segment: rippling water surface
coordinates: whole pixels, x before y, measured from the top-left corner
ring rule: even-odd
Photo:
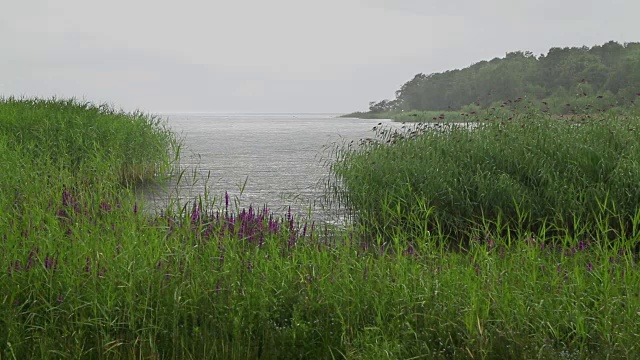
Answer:
[[[332,144],[353,141],[373,136],[372,128],[381,120],[371,120],[336,118],[337,114],[164,114],[170,127],[184,139],[180,164],[186,169],[178,187],[179,196],[184,199],[193,198],[204,194],[206,182],[209,195],[220,198],[227,190],[232,199],[238,199],[240,207],[268,205],[271,209],[282,212],[291,205],[293,213],[304,214],[311,209],[314,217],[326,220],[332,216],[320,207],[324,192],[323,182],[329,173],[325,163],[332,158],[326,147],[332,148]],[[391,121],[382,120],[385,124]]]

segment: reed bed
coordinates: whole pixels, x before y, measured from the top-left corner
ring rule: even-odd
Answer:
[[[25,99],[8,98],[0,100],[0,130],[9,145],[26,151],[25,156],[31,156],[34,161],[45,162],[33,168],[49,171],[48,165],[74,173],[74,177],[88,181],[99,178],[101,183],[105,177],[127,183],[133,183],[151,179],[170,172],[165,166],[171,156],[177,156],[178,142],[173,134],[159,118],[138,112],[130,113],[118,111],[106,104],[97,105],[73,99],[62,100],[54,99]]]
[[[616,241],[607,244],[583,233],[566,232],[561,242],[548,243],[545,228],[519,234],[506,233],[491,219],[468,231],[467,246],[452,252],[446,246],[449,233],[429,228],[418,237],[411,226],[386,226],[387,232],[365,237],[360,227],[344,232],[297,218],[294,213],[274,214],[267,207],[236,209],[226,194],[211,198],[204,196],[182,203],[177,200],[158,214],[149,213],[120,176],[124,157],[99,157],[119,161],[94,163],[93,167],[115,171],[85,172],[97,151],[80,154],[67,153],[78,144],[61,145],[59,137],[48,139],[45,132],[37,145],[16,135],[42,125],[34,122],[14,122],[12,132],[0,131],[0,163],[2,192],[0,214],[0,358],[177,359],[376,359],[427,358],[444,359],[567,358],[636,358],[640,353],[636,336],[640,331],[636,233],[622,231]],[[174,139],[156,127],[149,144],[164,143],[164,161],[172,159]],[[427,209],[403,220],[422,219],[434,211]],[[0,106],[0,122],[13,113]],[[67,148],[53,155],[49,146]],[[108,134],[109,139],[118,139],[125,134]],[[605,231],[608,217],[598,223]],[[95,111],[91,106],[75,114]],[[102,139],[106,147],[118,144]],[[80,126],[75,139],[84,137]],[[104,131],[129,129],[105,127]]]
[[[331,166],[337,178],[332,184],[333,195],[349,205],[357,218],[372,238],[390,236],[400,228],[417,236],[439,230],[453,235],[453,241],[468,239],[467,232],[489,222],[519,234],[542,232],[548,236],[589,236],[613,240],[622,235],[632,238],[638,231],[640,192],[640,166],[637,160],[640,156],[640,133],[637,127],[639,116],[631,114],[599,113],[582,117],[559,118],[535,111],[523,111],[514,113],[488,113],[483,122],[448,124],[431,124],[407,125],[399,130],[388,127],[377,127],[378,139],[355,146],[338,148],[335,153],[338,160]]]

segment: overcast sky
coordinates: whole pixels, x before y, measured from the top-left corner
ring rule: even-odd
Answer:
[[[596,45],[612,40],[622,43],[640,41],[640,27],[637,22],[640,0],[546,0],[532,1],[502,0],[198,0],[23,0],[19,1],[1,0],[0,19],[0,96],[76,97],[98,103],[106,102],[127,110],[138,109],[153,112],[347,112],[367,109],[369,101],[393,97],[395,90],[418,73],[430,73],[465,67],[479,61],[503,56],[509,51],[528,50],[538,55],[553,47]]]

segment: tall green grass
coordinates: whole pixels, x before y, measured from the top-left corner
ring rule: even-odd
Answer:
[[[159,214],[151,214],[122,177],[122,157],[97,155],[99,148],[80,148],[87,153],[70,153],[78,139],[101,139],[103,146],[130,153],[139,144],[107,140],[88,126],[74,128],[74,135],[62,139],[54,132],[38,132],[44,125],[32,118],[0,133],[0,359],[82,358],[93,359],[377,359],[428,358],[439,359],[572,358],[636,358],[640,353],[636,336],[640,330],[637,259],[633,251],[634,236],[623,232],[612,247],[582,235],[568,235],[552,246],[545,241],[545,228],[525,236],[506,235],[493,222],[468,232],[468,245],[462,251],[448,252],[443,240],[447,233],[430,229],[418,235],[404,226],[387,226],[389,236],[365,242],[357,231],[338,232],[330,227],[296,221],[295,214],[273,214],[267,209],[233,209],[227,197],[201,198],[185,203],[176,200]],[[151,149],[163,142],[164,159],[171,158],[173,139],[162,127],[154,128],[146,138]],[[102,128],[107,139],[125,138],[130,130],[127,125]],[[30,112],[52,120],[66,101],[47,101],[53,111]],[[145,121],[130,115],[102,114],[103,121]],[[433,209],[427,207],[411,216],[428,220]],[[71,112],[91,119],[94,106]],[[608,231],[606,216],[599,223],[601,234]],[[34,128],[41,136],[35,142],[30,135]],[[0,121],[4,122],[10,112],[4,109]]]
[[[130,113],[115,110],[107,105],[95,105],[73,99],[68,100],[26,99],[7,98],[0,100],[0,130],[10,147],[19,147],[40,164],[33,169],[37,171],[38,167],[48,170],[47,165],[74,173],[76,178],[82,177],[87,181],[98,178],[118,179],[129,183],[147,180],[166,173],[170,170],[166,166],[175,154],[168,152],[178,150],[178,144],[174,136],[159,118],[138,112]]]
[[[478,225],[488,222],[497,223],[521,232],[538,232],[541,228],[560,236],[580,234],[614,239],[622,235],[632,236],[637,233],[640,197],[640,163],[640,132],[637,115],[619,116],[605,113],[573,120],[560,119],[536,112],[524,112],[517,114],[492,116],[480,123],[467,124],[421,125],[398,131],[387,128],[377,129],[382,141],[371,141],[356,149],[338,149],[338,161],[332,166],[338,180],[335,195],[341,197],[354,209],[361,224],[373,237],[390,235],[400,227],[417,235],[440,229],[459,238]],[[598,231],[604,225],[610,231],[605,235]]]

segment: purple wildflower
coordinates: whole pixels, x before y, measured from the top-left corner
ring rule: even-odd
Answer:
[[[100,209],[105,212],[110,212],[112,208],[110,204],[105,201],[102,201],[100,205]]]
[[[236,221],[233,215],[233,214],[229,217],[228,222],[228,229],[229,233],[233,233],[234,231],[235,225],[235,221]]]
[[[296,239],[295,234],[292,233],[290,236],[289,240],[287,244],[288,245],[288,249],[290,249],[296,245]]]
[[[53,257],[47,256],[44,261],[44,263],[45,269],[50,270],[56,271],[57,269],[57,259],[56,261]]]
[[[200,209],[197,202],[198,201],[194,201],[191,217],[191,224],[193,225],[197,224],[196,223],[200,218]]]
[[[26,262],[25,269],[28,270],[32,268],[34,263],[34,259],[37,255],[37,249],[32,249],[29,254]]]
[[[65,207],[73,205],[74,201],[71,195],[66,188],[63,190],[62,199],[62,203]]]
[[[488,251],[490,251],[494,248],[495,244],[495,241],[490,237],[486,237],[487,247]]]
[[[57,214],[57,216],[61,218],[61,220],[68,218],[68,216],[66,210],[62,209],[60,209]]]
[[[11,273],[15,271],[15,272],[19,272],[23,270],[22,266],[21,265],[20,260],[13,260],[15,261],[11,261],[9,267],[8,272]]]
[[[84,270],[86,273],[90,273],[91,271],[91,261],[90,257],[86,257]]]

